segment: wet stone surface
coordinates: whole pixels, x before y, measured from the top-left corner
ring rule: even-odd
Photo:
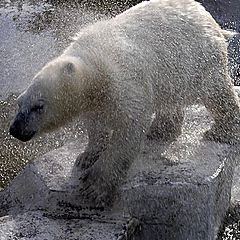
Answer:
[[[15,215],[17,216],[7,216],[0,219],[1,228],[0,231],[0,240],[20,239],[43,240],[43,239],[50,240],[61,239],[76,240],[80,239],[89,240],[97,240],[117,239],[116,233],[121,231],[124,221],[122,220],[117,221],[116,219],[100,219],[96,222],[89,219],[56,219],[48,217],[41,212],[37,211],[20,214]]]

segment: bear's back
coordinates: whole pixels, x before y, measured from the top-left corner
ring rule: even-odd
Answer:
[[[98,22],[82,30],[78,35],[75,41],[68,51],[71,51],[71,55],[77,55],[80,48],[82,58],[88,58],[95,62],[100,60],[107,63],[113,73],[116,72],[116,78],[121,71],[121,81],[131,81],[132,84],[140,85],[144,82],[158,91],[169,93],[172,92],[173,96],[177,97],[181,91],[185,97],[186,92],[194,92],[188,88],[193,88],[192,84],[193,79],[201,79],[210,74],[209,71],[213,68],[218,68],[216,59],[225,59],[227,55],[227,47],[220,27],[206,10],[198,3],[192,0],[154,0],[141,3],[119,15],[114,18],[104,21]],[[219,60],[219,68],[222,63]]]

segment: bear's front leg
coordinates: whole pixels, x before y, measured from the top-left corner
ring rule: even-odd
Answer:
[[[129,168],[133,160],[139,152],[140,144],[144,132],[146,128],[146,121],[143,119],[132,119],[125,115],[123,120],[123,116],[119,117],[123,122],[116,121],[116,125],[113,130],[113,134],[106,150],[100,155],[98,160],[89,168],[84,171],[80,177],[82,190],[81,191],[82,195],[94,204],[95,206],[102,207],[111,203],[113,199],[118,187],[126,176]]]
[[[106,118],[103,113],[99,112],[95,112],[97,113],[93,113],[89,114],[84,122],[84,125],[87,130],[88,134],[88,144],[84,152],[77,157],[75,164],[75,166],[81,170],[84,170],[88,168],[94,164],[98,159],[101,154],[106,148],[109,141],[110,135],[110,130],[106,125]]]

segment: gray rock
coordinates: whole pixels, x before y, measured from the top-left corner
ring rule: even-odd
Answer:
[[[233,173],[239,151],[238,146],[232,146],[202,140],[202,135],[210,126],[211,120],[203,107],[194,106],[187,111],[182,135],[174,142],[165,144],[147,140],[143,142],[142,151],[136,158],[129,172],[127,179],[119,191],[120,195],[111,209],[95,209],[90,203],[83,201],[77,190],[76,173],[73,167],[77,155],[84,151],[87,141],[85,137],[77,142],[70,143],[43,156],[28,164],[21,174],[15,178],[7,188],[0,192],[1,217],[0,222],[0,239],[30,239],[34,240],[47,239],[106,239],[137,239],[152,240],[156,239],[187,240],[213,240],[229,206]],[[141,223],[141,228],[138,227],[138,219]]]
[[[74,240],[101,240],[112,239],[116,238],[116,233],[121,231],[121,223],[111,219],[99,219],[95,221],[91,219],[70,219],[72,220],[64,219],[55,219],[48,217],[39,211],[30,212],[26,212],[21,214],[7,216],[0,218],[0,240],[21,239],[28,240],[57,240],[61,239]]]

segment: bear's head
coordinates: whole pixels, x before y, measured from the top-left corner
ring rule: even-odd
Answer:
[[[10,129],[10,134],[21,141],[29,141],[34,135],[53,130],[58,127],[61,126],[76,115],[84,108],[84,94],[87,90],[88,80],[87,78],[86,67],[78,58],[63,56],[50,62],[34,77],[32,84],[28,87],[26,91],[21,94],[17,100],[19,108],[14,119],[11,124]]]

